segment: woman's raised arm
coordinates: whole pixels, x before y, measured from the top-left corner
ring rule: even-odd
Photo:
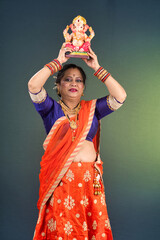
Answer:
[[[99,65],[98,60],[96,55],[91,48],[89,48],[90,52],[88,52],[90,59],[89,60],[85,59],[84,60],[88,66],[92,68],[95,72],[94,75],[98,77],[106,86],[107,87],[110,94],[112,96],[121,103],[123,103],[125,100],[127,95],[124,89],[109,73]]]
[[[28,88],[31,93],[35,93],[39,92],[47,80],[50,76],[51,75],[51,71],[48,67],[44,66],[41,70],[36,73],[29,81],[28,84]]]
[[[35,93],[39,92],[44,85],[46,81],[47,81],[49,77],[59,70],[62,66],[62,64],[66,62],[69,58],[66,57],[65,54],[68,51],[72,51],[71,49],[63,47],[66,45],[64,44],[63,44],[59,52],[58,58],[54,60],[48,64],[47,64],[31,78],[28,83],[28,88],[31,93]]]

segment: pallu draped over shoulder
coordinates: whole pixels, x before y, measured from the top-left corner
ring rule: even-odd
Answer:
[[[86,101],[82,100],[78,118],[78,127],[75,134],[75,140],[72,142],[72,131],[69,125],[68,119],[64,116],[57,119],[49,133],[44,143],[45,152],[42,158],[40,176],[39,174],[40,183],[39,198],[38,203],[39,215],[34,235],[33,240],[50,240],[54,239],[59,240],[111,240],[113,239],[106,206],[104,188],[102,176],[103,173],[102,162],[99,155],[99,146],[100,120],[97,132],[93,140],[95,150],[97,154],[97,158],[95,162],[73,162],[74,158],[77,154],[86,138],[92,123],[96,104],[96,100]],[[102,188],[100,195],[95,195],[94,190],[93,183],[95,175],[95,169],[96,169],[101,180]]]

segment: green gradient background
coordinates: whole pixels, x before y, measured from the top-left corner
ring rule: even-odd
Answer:
[[[0,239],[25,240],[33,239],[32,237],[38,214],[36,207],[38,196],[39,181],[38,177],[40,160],[43,153],[42,144],[45,137],[45,131],[41,120],[34,108],[27,93],[27,82],[43,65],[56,57],[64,39],[62,33],[66,25],[71,23],[72,19],[79,14],[86,17],[88,24],[92,26],[95,31],[96,35],[92,41],[92,47],[98,56],[99,63],[110,71],[113,75],[127,91],[127,99],[123,107],[102,120],[101,149],[101,156],[104,163],[104,176],[107,204],[113,232],[114,240],[141,240],[160,239],[160,143],[159,139],[160,125],[159,89],[160,65],[160,1],[156,0],[148,1],[129,1],[125,0],[99,1],[83,1],[79,4],[75,1],[12,1],[0,1],[0,16],[1,36],[0,40],[1,54],[0,64],[2,108],[1,117],[1,166],[0,170],[1,192],[1,210]],[[86,66],[80,59],[68,60],[81,65],[87,73],[88,79],[84,99],[98,98],[106,95],[106,88],[92,75],[93,71]],[[50,95],[57,99],[56,94],[52,89],[54,80],[50,78],[45,86]]]

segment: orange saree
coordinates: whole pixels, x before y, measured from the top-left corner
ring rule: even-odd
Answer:
[[[67,117],[62,117],[57,120],[53,126],[44,143],[45,152],[42,158],[40,176],[39,174],[40,183],[39,198],[38,203],[39,215],[35,231],[33,240],[40,240],[44,239],[49,240],[55,239],[60,240],[65,240],[69,239],[76,240],[85,240],[104,239],[112,240],[112,234],[109,222],[105,200],[104,188],[102,185],[102,194],[98,196],[94,195],[93,183],[94,175],[94,169],[96,167],[102,177],[102,163],[100,159],[98,164],[93,162],[89,163],[75,163],[73,160],[87,136],[92,123],[95,109],[96,100],[90,101],[81,101],[81,108],[79,112],[78,125],[74,141],[72,141],[72,133]],[[99,132],[98,130],[94,140],[95,151],[98,152],[99,140]]]

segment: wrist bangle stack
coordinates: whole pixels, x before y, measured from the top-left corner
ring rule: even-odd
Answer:
[[[111,74],[106,71],[108,70],[106,70],[102,67],[101,67],[94,73],[94,77],[95,76],[99,79],[104,83],[105,81]]]
[[[62,66],[60,62],[56,59],[54,59],[54,60],[45,65],[46,66],[51,70],[51,75],[52,75],[58,71],[62,69]]]

